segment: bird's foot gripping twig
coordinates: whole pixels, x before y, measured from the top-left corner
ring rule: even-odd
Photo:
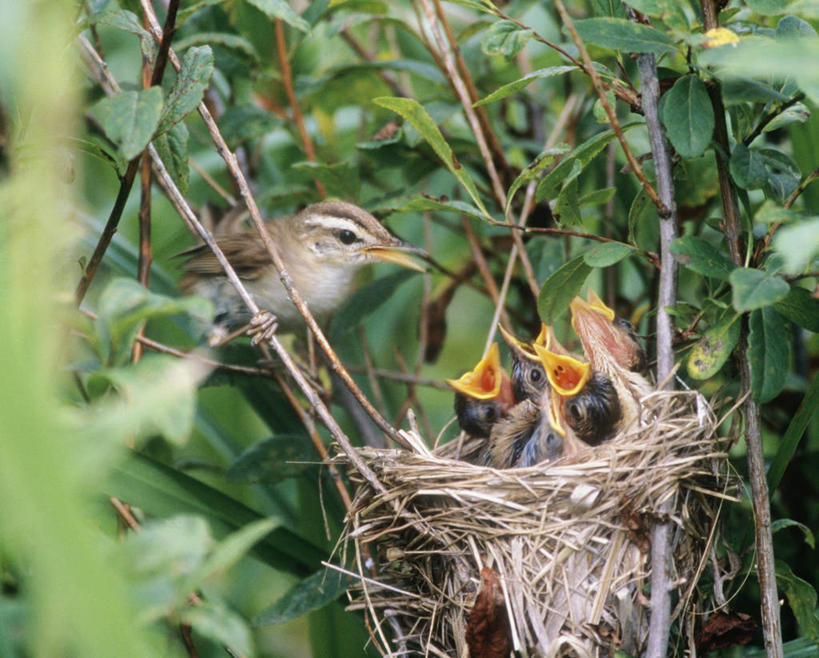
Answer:
[[[255,346],[262,342],[268,342],[274,335],[278,327],[278,321],[275,315],[268,311],[261,310],[250,320],[250,327],[247,331],[247,335],[251,337],[251,344]]]

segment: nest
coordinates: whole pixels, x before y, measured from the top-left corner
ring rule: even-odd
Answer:
[[[350,591],[352,609],[365,609],[384,655],[468,656],[467,640],[482,620],[469,617],[483,588],[496,587],[495,603],[512,648],[526,656],[609,656],[618,648],[636,656],[644,649],[648,630],[648,589],[652,568],[649,554],[651,527],[658,521],[671,521],[674,547],[671,580],[676,588],[672,613],[676,631],[690,630],[690,610],[722,501],[730,497],[726,442],[715,437],[716,420],[712,410],[697,392],[656,391],[642,398],[639,423],[603,444],[578,455],[524,469],[494,470],[460,460],[472,448],[453,442],[431,451],[416,432],[402,432],[412,450],[360,448],[356,461],[370,469],[368,478],[350,467],[357,489],[346,533],[346,550],[353,551],[360,579]],[[338,458],[352,466],[347,455]],[[700,612],[708,603],[698,601]]]

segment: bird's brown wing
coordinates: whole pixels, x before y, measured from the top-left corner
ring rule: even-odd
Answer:
[[[262,241],[254,229],[217,238],[217,243],[235,270],[238,276],[243,279],[255,279],[261,276],[265,268],[270,265],[271,261]],[[195,282],[203,277],[224,275],[224,270],[211,250],[205,245],[201,245],[180,253],[179,256],[189,256],[189,260],[185,264],[185,273],[180,280],[180,287],[184,290],[190,290]]]

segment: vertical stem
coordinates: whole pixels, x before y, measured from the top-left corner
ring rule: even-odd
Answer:
[[[766,655],[770,658],[780,658],[784,655],[781,632],[780,612],[776,582],[768,487],[766,481],[759,408],[750,393],[751,387],[750,367],[747,353],[748,315],[743,318],[736,354],[741,378],[741,395],[747,396],[743,405],[747,459],[754,515],[757,570],[760,590],[762,626]],[[731,257],[735,265],[740,266],[744,264],[740,217],[736,194],[728,169],[728,160],[730,149],[724,108],[719,83],[714,83],[708,89],[715,115],[714,141],[716,145],[715,154],[725,219],[724,230]],[[703,0],[702,5],[705,30],[717,28],[717,11],[713,0]]]
[[[656,60],[654,54],[640,54],[637,59],[642,83],[642,107],[647,126],[655,168],[655,173],[658,195],[663,207],[659,212],[660,224],[660,271],[657,310],[657,379],[662,382],[672,372],[674,364],[673,337],[673,322],[665,308],[674,306],[676,298],[677,276],[677,267],[669,248],[676,237],[677,216],[671,163],[668,146],[658,117],[659,85],[656,68]],[[671,603],[670,563],[672,554],[670,522],[656,523],[652,528],[651,555],[651,589],[649,634],[646,656],[661,658],[667,654],[670,629]],[[660,512],[667,514],[672,512],[673,498],[665,502],[660,508]],[[673,387],[673,381],[669,381],[667,386]]]

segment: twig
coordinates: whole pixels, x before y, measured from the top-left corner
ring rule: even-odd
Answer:
[[[221,196],[231,207],[235,207],[237,204],[235,197],[228,192],[212,177],[192,158],[189,158],[189,164],[202,178],[205,182]]]
[[[294,287],[278,249],[267,230],[247,181],[237,162],[236,157],[230,150],[205,104],[200,102],[198,110],[219,152],[239,187],[242,198],[249,211],[253,222],[289,296],[329,360],[331,369],[338,374],[374,421],[389,437],[400,444],[404,445],[397,432],[369,402],[341,363],[312,314],[307,307],[300,293]],[[332,418],[322,402],[318,412],[329,421],[328,428],[336,437],[345,452],[354,452],[349,440]],[[254,316],[260,309],[248,295],[232,268],[225,270],[231,283],[235,286],[246,305]],[[290,356],[275,336],[271,343],[288,369],[297,370]],[[320,402],[300,372],[294,377],[299,385],[311,390],[309,395]],[[151,7],[149,13],[151,20],[151,30],[156,38],[158,31],[158,23]],[[362,461],[360,465],[368,471],[368,478],[372,477],[376,487],[381,491],[381,484],[369,468]],[[174,67],[181,65],[174,52],[170,51],[169,55]],[[222,254],[221,258],[214,252],[223,268],[227,262]],[[207,232],[201,229],[208,237],[211,249],[215,243]],[[142,6],[150,8],[149,0],[140,0]],[[358,459],[356,455],[350,454],[351,458]],[[197,219],[194,225],[200,224]]]
[[[763,117],[754,129],[743,141],[746,146],[750,145],[763,131],[766,126],[776,117],[789,108],[805,98],[805,93],[799,93],[789,100],[783,103],[771,111]]]
[[[314,146],[306,129],[303,116],[293,88],[292,73],[287,52],[283,21],[279,19],[275,19],[275,30],[277,50],[282,73],[283,84],[300,136],[306,156],[310,162],[316,162],[316,156]],[[320,197],[324,198],[326,194],[323,184],[320,180],[314,178],[314,183]]]
[[[125,173],[121,180],[119,191],[113,207],[102,233],[75,291],[75,298],[78,305],[84,297],[111,241],[116,231],[129,194],[134,182],[141,157],[137,156],[129,162]],[[161,42],[151,78],[151,87],[161,84],[173,34],[179,0],[171,0],[168,10],[164,27],[158,37]]]
[[[657,382],[668,381],[666,387],[673,388],[673,378],[668,376],[674,369],[673,337],[674,333],[673,321],[666,309],[676,305],[677,266],[670,249],[677,233],[677,219],[671,160],[667,142],[659,121],[658,104],[660,94],[655,57],[652,52],[638,55],[638,65],[642,82],[642,106],[646,120],[653,158],[658,191],[662,203],[669,211],[667,216],[660,215],[660,269],[657,311]],[[661,658],[667,654],[670,630],[671,594],[670,562],[672,557],[671,534],[672,527],[670,521],[653,524],[651,532],[651,588],[649,632],[646,656]],[[669,499],[660,505],[660,514],[664,516],[671,513],[673,500]]]
[[[374,377],[407,383],[411,383],[418,386],[424,386],[446,391],[451,391],[452,389],[441,381],[435,379],[419,377],[413,374],[373,368],[371,372]],[[349,366],[349,371],[364,373],[369,372],[365,367],[357,366]]]
[[[631,151],[626,140],[615,113],[607,98],[598,73],[594,67],[584,43],[578,33],[571,18],[561,0],[555,0],[555,6],[572,37],[584,61],[593,86],[608,117],[612,127],[622,147],[627,160],[646,193],[658,209],[658,214],[663,218],[671,212],[661,200],[656,191],[646,177],[639,163]]]
[[[741,387],[740,394],[747,396],[743,405],[748,466],[754,514],[757,567],[760,591],[762,626],[765,648],[768,658],[780,658],[784,655],[782,641],[780,615],[774,563],[769,495],[766,479],[759,409],[751,394],[750,367],[747,352],[747,314],[743,319],[738,343],[735,353],[739,364]],[[714,139],[716,144],[715,153],[725,216],[724,230],[732,260],[736,266],[743,266],[740,217],[735,190],[728,173],[727,160],[730,150],[724,107],[718,83],[713,83],[708,89],[715,115]],[[705,30],[709,30],[718,27],[717,10],[714,0],[703,0],[702,5]]]
[[[500,301],[497,285],[489,270],[489,267],[478,240],[467,218],[462,215],[461,220],[462,226],[469,243],[473,259],[483,280],[493,304],[501,307],[502,320],[505,324],[509,325],[509,319]]]

